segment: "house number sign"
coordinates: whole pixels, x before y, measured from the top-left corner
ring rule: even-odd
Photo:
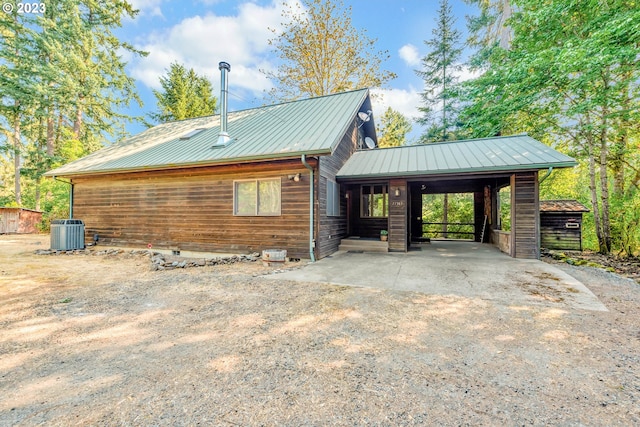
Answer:
[[[404,201],[392,201],[391,203],[391,207],[404,207],[405,204]]]

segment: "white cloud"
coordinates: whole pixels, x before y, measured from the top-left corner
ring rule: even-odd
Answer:
[[[255,94],[271,88],[271,82],[258,70],[274,68],[267,59],[270,49],[267,41],[274,36],[269,28],[280,28],[282,4],[278,0],[274,0],[270,5],[262,6],[252,3],[244,3],[238,6],[236,16],[220,16],[213,13],[186,18],[169,29],[153,33],[136,47],[149,52],[147,58],[140,58],[132,67],[132,76],[139,80],[149,88],[159,89],[159,79],[174,60],[209,77],[215,88],[219,87],[219,79],[218,63],[223,60],[231,64],[231,72],[229,78],[230,92],[249,93]],[[149,2],[155,0],[143,0]]]
[[[144,16],[148,15],[153,16],[158,16],[162,17],[162,11],[160,6],[163,0],[130,0],[130,4],[134,7],[133,8],[140,11],[140,15]]]
[[[456,73],[460,82],[464,82],[465,81],[474,79],[478,77],[483,73],[479,71],[471,71],[468,66],[463,65],[461,70],[460,71]]]
[[[403,89],[384,89],[376,88],[371,90],[372,96],[372,107],[374,112],[374,116],[379,119],[389,107],[401,113],[411,121],[419,116],[418,107],[420,104],[420,93],[415,89],[411,88],[407,90]]]
[[[407,66],[412,66],[410,67],[416,66],[420,64],[420,59],[418,49],[414,45],[410,44],[406,44],[399,49],[398,53],[401,59],[405,62]]]

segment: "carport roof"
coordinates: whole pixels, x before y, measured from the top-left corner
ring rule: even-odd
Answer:
[[[550,167],[559,168],[576,166],[577,162],[572,158],[561,153],[526,135],[509,136],[467,140],[358,151],[345,163],[336,176],[344,179],[355,178],[388,177],[413,177],[429,175],[456,175],[464,173],[510,172],[546,169]]]

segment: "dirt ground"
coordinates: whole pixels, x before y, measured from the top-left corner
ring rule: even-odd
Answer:
[[[418,425],[640,425],[640,286],[635,282],[595,268],[557,265],[586,285],[610,311],[561,310],[551,304],[511,305],[477,298],[267,280],[260,276],[274,269],[255,262],[153,272],[149,258],[141,255],[35,255],[34,250],[48,248],[48,236],[0,236],[0,425],[115,425],[119,426],[170,425]]]

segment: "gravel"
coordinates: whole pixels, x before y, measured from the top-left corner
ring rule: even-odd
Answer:
[[[640,289],[635,282],[595,268],[555,265],[583,282],[607,306],[608,312],[560,309],[551,304],[524,305],[466,297],[268,280],[262,277],[275,268],[252,262],[156,271],[145,254],[38,256],[33,250],[47,245],[47,236],[0,236],[0,425],[388,425],[640,425]]]

